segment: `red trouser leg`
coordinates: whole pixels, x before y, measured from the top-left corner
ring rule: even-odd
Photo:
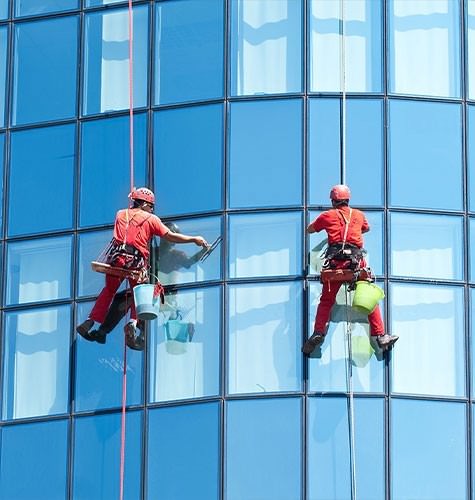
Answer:
[[[383,335],[385,330],[380,308],[377,304],[375,308],[368,316],[368,320],[370,325],[370,331],[372,336],[376,336]]]
[[[335,302],[337,294],[343,282],[334,282],[332,283],[324,283],[323,286],[319,304],[317,310],[314,325],[314,332],[317,332],[321,334],[325,334],[327,325],[329,321],[331,310]]]
[[[90,314],[89,317],[95,321],[102,324],[104,321],[106,316],[115,294],[120,285],[124,278],[114,277],[116,276],[105,275],[105,286],[100,293]],[[135,312],[135,307],[133,307],[133,311]]]

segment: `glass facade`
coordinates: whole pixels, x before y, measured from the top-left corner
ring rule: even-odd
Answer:
[[[153,187],[158,200],[155,212],[185,233],[223,241],[207,259],[199,262],[197,246],[155,244],[158,277],[168,290],[159,318],[147,324],[145,352],[127,350],[127,379],[124,498],[132,500],[467,500],[475,498],[474,411],[475,378],[475,148],[475,0],[133,0],[134,185]],[[126,205],[129,189],[129,20],[126,0],[0,0],[0,500],[106,500],[119,497],[124,351],[123,321],[108,335],[106,345],[87,342],[75,332],[104,283],[89,267],[110,239],[115,213]],[[352,205],[365,211],[372,229],[364,238],[370,264],[387,296],[382,308],[387,331],[400,336],[393,350],[383,356],[370,341],[367,318],[352,312],[351,362],[346,334],[348,307],[344,291],[339,294],[320,357],[303,358],[300,348],[310,333],[321,290],[319,279],[324,234],[304,235],[308,223],[329,207],[329,187],[344,181],[352,187]]]

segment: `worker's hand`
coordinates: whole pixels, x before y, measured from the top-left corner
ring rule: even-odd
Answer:
[[[197,245],[205,248],[209,248],[209,245],[207,241],[201,236],[197,236],[193,238],[193,242]]]

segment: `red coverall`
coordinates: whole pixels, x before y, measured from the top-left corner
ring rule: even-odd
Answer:
[[[341,206],[324,212],[315,219],[311,224],[316,233],[324,230],[327,232],[329,245],[343,243],[344,238],[346,222],[349,221],[348,229],[345,242],[354,245],[359,248],[363,248],[363,238],[362,234],[369,231],[370,227],[364,213],[356,209],[351,209],[351,219],[350,216],[350,208],[347,206]],[[335,302],[337,294],[343,282],[333,282],[324,284],[316,314],[314,326],[314,331],[324,335],[330,318],[331,310]],[[370,327],[371,336],[379,336],[384,334],[384,325],[378,304],[368,316]],[[346,266],[344,261],[334,261],[337,268]],[[366,263],[363,258],[360,262],[362,267],[366,267]]]

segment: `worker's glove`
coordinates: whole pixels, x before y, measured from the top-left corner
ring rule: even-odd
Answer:
[[[157,299],[159,295],[160,297],[161,304],[164,304],[165,300],[165,292],[164,288],[161,284],[160,282],[157,282],[154,287],[153,299]]]

